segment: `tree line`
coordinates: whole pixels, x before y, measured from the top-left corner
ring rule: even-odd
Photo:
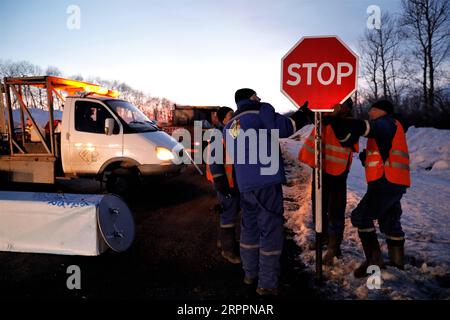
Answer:
[[[100,85],[109,89],[117,90],[120,94],[120,98],[130,102],[136,106],[146,114],[150,119],[154,119],[161,123],[167,122],[171,122],[172,118],[172,110],[174,103],[166,98],[155,97],[141,91],[133,88],[124,82],[113,80],[106,80],[99,77],[95,77],[85,78],[80,75],[66,76],[74,80],[83,81]],[[5,77],[49,76],[66,77],[58,67],[51,66],[44,68],[27,61],[20,61],[0,60],[0,76],[2,80]],[[29,107],[47,110],[46,102],[47,98],[45,90],[42,90],[24,85],[23,90],[23,98]],[[62,101],[56,99],[54,109],[62,109]],[[18,107],[14,100],[13,105]]]
[[[396,106],[396,110],[404,114],[413,125],[420,126],[433,126],[443,128],[450,128],[450,0],[402,0],[400,13],[394,15],[387,12],[382,13],[379,28],[366,29],[359,42],[361,75],[367,84],[367,88],[358,91],[356,115],[361,117],[373,101],[380,99],[390,99]]]

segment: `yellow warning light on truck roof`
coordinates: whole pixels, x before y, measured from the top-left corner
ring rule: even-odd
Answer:
[[[116,90],[111,90],[103,87],[99,85],[81,81],[56,77],[48,77],[48,79],[51,83],[54,88],[62,91],[66,91],[67,93],[72,94],[83,91],[90,93],[94,93],[99,95],[112,97],[115,98],[119,96],[119,92]]]
[[[90,83],[82,81],[58,77],[50,76],[43,77],[32,77],[14,78],[10,78],[9,81],[13,84],[26,84],[40,88],[44,88],[48,87],[55,90],[67,92],[67,94],[72,95],[82,92],[90,93],[94,93],[99,95],[111,97],[115,98],[119,96],[119,92],[116,90],[111,90],[103,87],[97,84]]]
[[[64,91],[69,95],[73,95],[81,93],[92,93],[103,96],[115,98],[119,97],[119,92],[116,90],[111,90],[103,87],[97,84],[90,83],[86,82],[63,78],[51,76],[42,76],[38,77],[32,77],[6,78],[8,84],[15,85],[28,85],[43,89],[48,88],[49,90]]]
[[[119,96],[119,92],[116,90],[110,90],[106,88],[100,86],[94,85],[95,86],[90,85],[86,85],[83,89],[87,92],[94,93],[100,95],[106,96],[113,97],[115,98]]]

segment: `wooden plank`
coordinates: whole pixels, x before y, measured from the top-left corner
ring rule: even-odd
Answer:
[[[50,118],[49,123],[50,144],[52,156],[56,154],[55,149],[55,145],[54,138],[55,140],[54,133],[54,110],[53,101],[54,103],[53,94],[53,88],[48,78],[47,79],[47,95],[48,99],[49,117]]]
[[[14,125],[12,112],[11,99],[10,91],[9,86],[6,85],[6,80],[7,78],[5,77],[4,83],[6,94],[6,105],[8,112],[8,128],[9,134],[10,150],[10,154],[14,154],[13,146],[14,148],[13,141],[13,133]]]
[[[0,135],[2,135],[7,133],[6,122],[5,112],[6,112],[4,100],[4,92],[5,92],[3,83],[0,82]]]
[[[13,142],[12,143],[19,151],[20,152],[23,154],[25,154],[25,152],[15,140],[14,138],[9,139]]]
[[[21,124],[22,138],[22,145],[25,144],[25,139],[26,135],[25,128],[25,118],[23,109],[21,107],[20,112],[21,119],[20,120]],[[18,88],[18,90],[20,97],[23,97],[22,88],[20,85]]]

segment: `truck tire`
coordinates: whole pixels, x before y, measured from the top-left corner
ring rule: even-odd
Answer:
[[[112,171],[108,176],[106,182],[106,189],[108,193],[112,193],[124,197],[129,197],[137,189],[139,182],[139,178],[137,172],[126,168],[117,168]]]

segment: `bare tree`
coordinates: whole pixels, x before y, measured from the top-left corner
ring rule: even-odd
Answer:
[[[421,82],[422,86],[424,103],[425,107],[432,108],[435,106],[435,100],[436,76],[437,72],[444,63],[449,58],[450,42],[450,0],[402,0],[403,13],[401,22],[406,34],[411,36],[415,47],[412,51],[414,56],[420,63],[422,76]]]
[[[165,119],[170,117],[173,103],[169,100],[164,98],[154,97],[147,93],[134,89],[126,83],[115,80],[110,81],[96,77],[85,79],[80,75],[75,75],[68,78],[80,81],[85,81],[95,83],[110,89],[118,90],[120,94],[120,98],[128,101],[132,103],[153,119]],[[44,71],[38,66],[26,61],[13,62],[8,60],[6,61],[0,59],[0,78],[7,77],[17,77],[47,75],[60,76],[64,75],[57,67],[49,66]],[[27,105],[35,108],[39,107],[45,109],[47,108],[46,103],[46,91],[28,86],[24,86],[23,97]],[[13,95],[13,105],[17,108],[17,101]],[[56,109],[61,108],[61,103],[54,106]],[[57,99],[55,103],[60,103]]]
[[[376,100],[380,97],[388,98],[397,103],[400,98],[400,90],[403,86],[399,86],[398,70],[400,69],[400,64],[401,52],[399,48],[400,44],[400,38],[397,24],[393,18],[387,13],[383,13],[381,20],[380,28],[371,30],[367,29],[361,41],[361,49],[363,69],[363,73],[366,79],[372,92],[372,99]]]
[[[376,100],[378,99],[378,82],[379,60],[379,54],[380,48],[378,44],[374,39],[374,33],[367,29],[364,35],[360,42],[361,60],[363,67],[362,73],[367,82],[372,93],[373,99]]]
[[[45,72],[45,75],[52,76],[61,77],[63,74],[57,67],[53,66],[48,66]]]
[[[381,20],[381,25],[379,29],[375,29],[376,36],[380,47],[380,68],[382,79],[383,95],[385,98],[389,98],[395,101],[398,99],[397,72],[398,67],[397,62],[399,58],[399,45],[400,41],[397,24],[394,20],[388,13],[384,13]]]
[[[8,61],[2,61],[0,64],[0,77],[22,77],[31,76],[42,75],[42,69],[38,66],[31,63],[27,61],[20,61],[16,62]],[[38,105],[36,95],[37,95],[37,91],[27,86],[24,86],[22,94],[26,104],[36,108]],[[17,108],[15,96],[13,97],[13,103]],[[21,87],[19,90],[22,91]]]

